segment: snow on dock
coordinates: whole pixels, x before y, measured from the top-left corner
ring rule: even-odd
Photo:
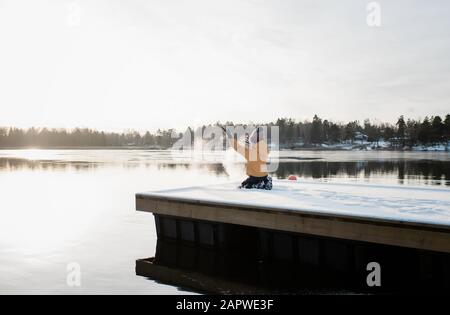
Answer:
[[[379,243],[439,251],[450,252],[450,189],[443,187],[425,187],[397,186],[351,183],[329,183],[313,181],[294,182],[275,179],[273,191],[257,190],[239,190],[236,183],[232,183],[202,187],[192,187],[136,194],[137,210],[191,219],[236,224],[283,231]]]
[[[286,211],[310,212],[317,214],[325,214],[333,216],[345,216],[428,224],[450,226],[450,188],[438,188],[345,183],[301,182],[292,182],[275,179],[273,191],[257,190],[247,190],[237,189],[237,184],[233,183],[203,187],[191,187],[141,194],[149,196],[159,196],[165,198],[223,205],[243,206],[259,208],[269,208]]]

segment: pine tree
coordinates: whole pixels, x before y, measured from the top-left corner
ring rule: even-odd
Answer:
[[[376,125],[371,123],[368,119],[365,121],[364,132],[368,137],[368,141],[372,142],[376,142],[378,143],[381,137],[381,132],[379,126]]]
[[[444,122],[444,136],[446,141],[450,141],[450,114],[447,114],[445,119]]]
[[[405,145],[406,128],[406,124],[405,122],[403,114],[402,116],[400,116],[396,124],[397,128],[397,136],[400,140],[400,141],[404,147]]]
[[[391,141],[395,136],[395,130],[393,126],[391,124],[383,123],[382,125],[381,123],[380,129],[381,137],[386,141]]]
[[[410,119],[408,119],[407,124],[406,131],[408,135],[409,143],[410,146],[413,146],[417,144],[419,140],[419,137],[420,123],[414,120]]]
[[[311,128],[311,142],[314,144],[319,144],[323,142],[323,134],[322,136],[323,128],[323,124],[321,119],[316,115],[315,115],[313,119],[312,125]]]
[[[324,142],[328,143],[329,141],[330,126],[330,122],[328,120],[324,120],[323,123],[322,130],[323,142]]]
[[[419,135],[419,141],[423,144],[429,144],[431,139],[431,125],[430,121],[428,117],[425,117],[425,118],[421,124],[420,126]]]
[[[0,147],[5,147],[6,145],[7,138],[8,134],[8,130],[5,128],[0,128]]]
[[[360,126],[358,121],[352,121],[354,122],[350,122],[345,126],[345,130],[344,132],[345,136],[345,140],[351,140],[352,144],[353,143],[355,136],[355,134],[358,130]]]
[[[432,121],[431,132],[431,141],[434,143],[439,143],[443,141],[444,135],[444,125],[442,120],[440,116],[435,116]]]
[[[341,141],[342,140],[342,136],[341,127],[338,125],[334,123],[332,123],[329,129],[329,142],[333,144],[333,143],[337,143]]]

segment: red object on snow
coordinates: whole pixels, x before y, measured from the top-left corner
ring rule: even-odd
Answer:
[[[296,181],[297,179],[298,178],[294,175],[290,175],[288,178],[288,180]]]

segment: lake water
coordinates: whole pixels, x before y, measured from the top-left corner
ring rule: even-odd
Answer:
[[[181,289],[165,285],[137,276],[134,269],[136,259],[154,256],[156,244],[156,234],[152,215],[136,212],[134,206],[134,194],[141,191],[166,189],[181,186],[204,185],[233,181],[237,183],[244,178],[243,164],[231,151],[189,154],[167,151],[118,150],[12,150],[0,152],[0,294],[17,293],[70,293],[171,294],[187,293]],[[325,151],[282,151],[272,160],[279,163],[277,171],[272,174],[276,178],[285,178],[291,174],[319,181],[361,182],[396,185],[437,185],[450,188],[450,154],[443,152],[411,152],[369,151],[365,152]],[[67,283],[67,265],[75,262],[81,269],[81,287],[70,287]]]

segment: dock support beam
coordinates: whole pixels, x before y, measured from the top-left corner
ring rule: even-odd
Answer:
[[[155,220],[158,237],[158,246],[155,262],[166,265],[224,277],[244,279],[253,285],[279,289],[283,287],[289,291],[302,288],[315,289],[342,289],[360,292],[382,293],[413,291],[413,292],[450,291],[450,254],[394,246],[324,237],[216,222],[191,219],[155,214]],[[371,262],[377,262],[381,267],[382,287],[369,287],[366,280],[368,274],[367,265]]]

